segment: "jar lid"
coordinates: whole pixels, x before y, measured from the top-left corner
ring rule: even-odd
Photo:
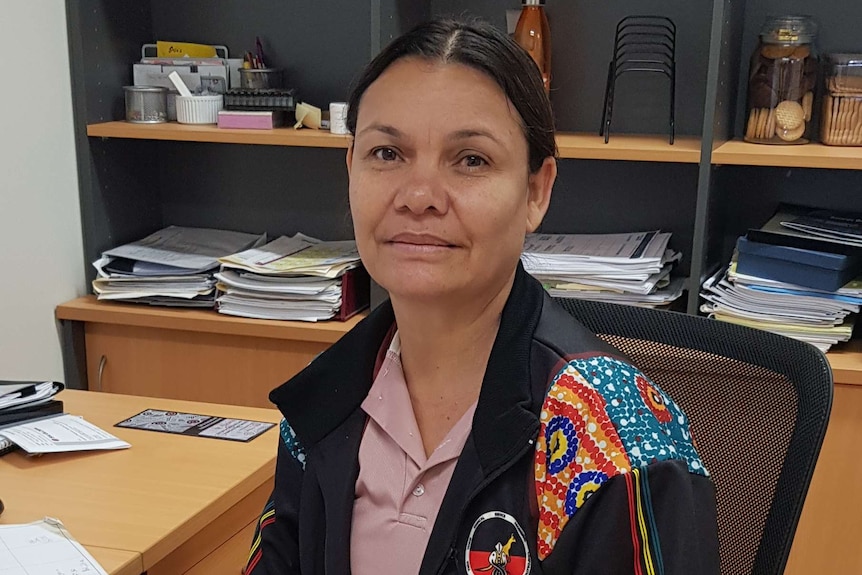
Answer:
[[[163,87],[155,86],[125,86],[122,88],[126,91],[135,92],[151,92],[155,93],[162,92],[167,93],[167,88]]]
[[[762,41],[772,44],[812,44],[817,36],[817,24],[811,16],[803,15],[768,16],[760,30],[760,37]]]

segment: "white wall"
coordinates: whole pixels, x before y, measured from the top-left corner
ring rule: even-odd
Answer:
[[[86,293],[75,158],[65,7],[63,0],[28,0],[21,2],[5,2],[0,20],[0,54],[4,54],[6,63],[0,100],[0,278],[0,379],[63,379],[63,373],[58,330],[53,316],[56,305]]]

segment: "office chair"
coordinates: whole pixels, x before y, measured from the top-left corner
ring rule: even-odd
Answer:
[[[805,343],[763,331],[684,314],[574,299],[556,299],[573,317],[624,354],[673,398],[689,416],[696,447],[716,485],[718,526],[722,575],[778,575],[784,570],[805,498],[827,426],[832,400],[832,372],[823,353]]]

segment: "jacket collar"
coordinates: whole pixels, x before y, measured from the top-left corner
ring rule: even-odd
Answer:
[[[538,282],[526,273],[519,261],[511,292],[503,310],[499,329],[490,356],[473,421],[472,436],[483,469],[486,473],[505,462],[521,449],[524,437],[532,434],[537,418],[535,403],[542,398],[532,398],[530,370],[531,341],[542,311],[544,290]],[[277,405],[305,447],[310,449],[357,411],[372,385],[375,362],[380,347],[395,318],[390,302],[386,301],[297,375],[270,393],[270,400]]]

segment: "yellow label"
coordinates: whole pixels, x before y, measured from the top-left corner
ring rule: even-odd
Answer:
[[[199,44],[179,42],[157,41],[157,57],[162,58],[180,58],[184,57],[195,58],[213,58],[217,56],[215,48],[212,46]]]
[[[787,29],[778,29],[777,32],[777,36],[780,41],[785,42],[797,42],[799,39],[798,35],[795,30]]]

